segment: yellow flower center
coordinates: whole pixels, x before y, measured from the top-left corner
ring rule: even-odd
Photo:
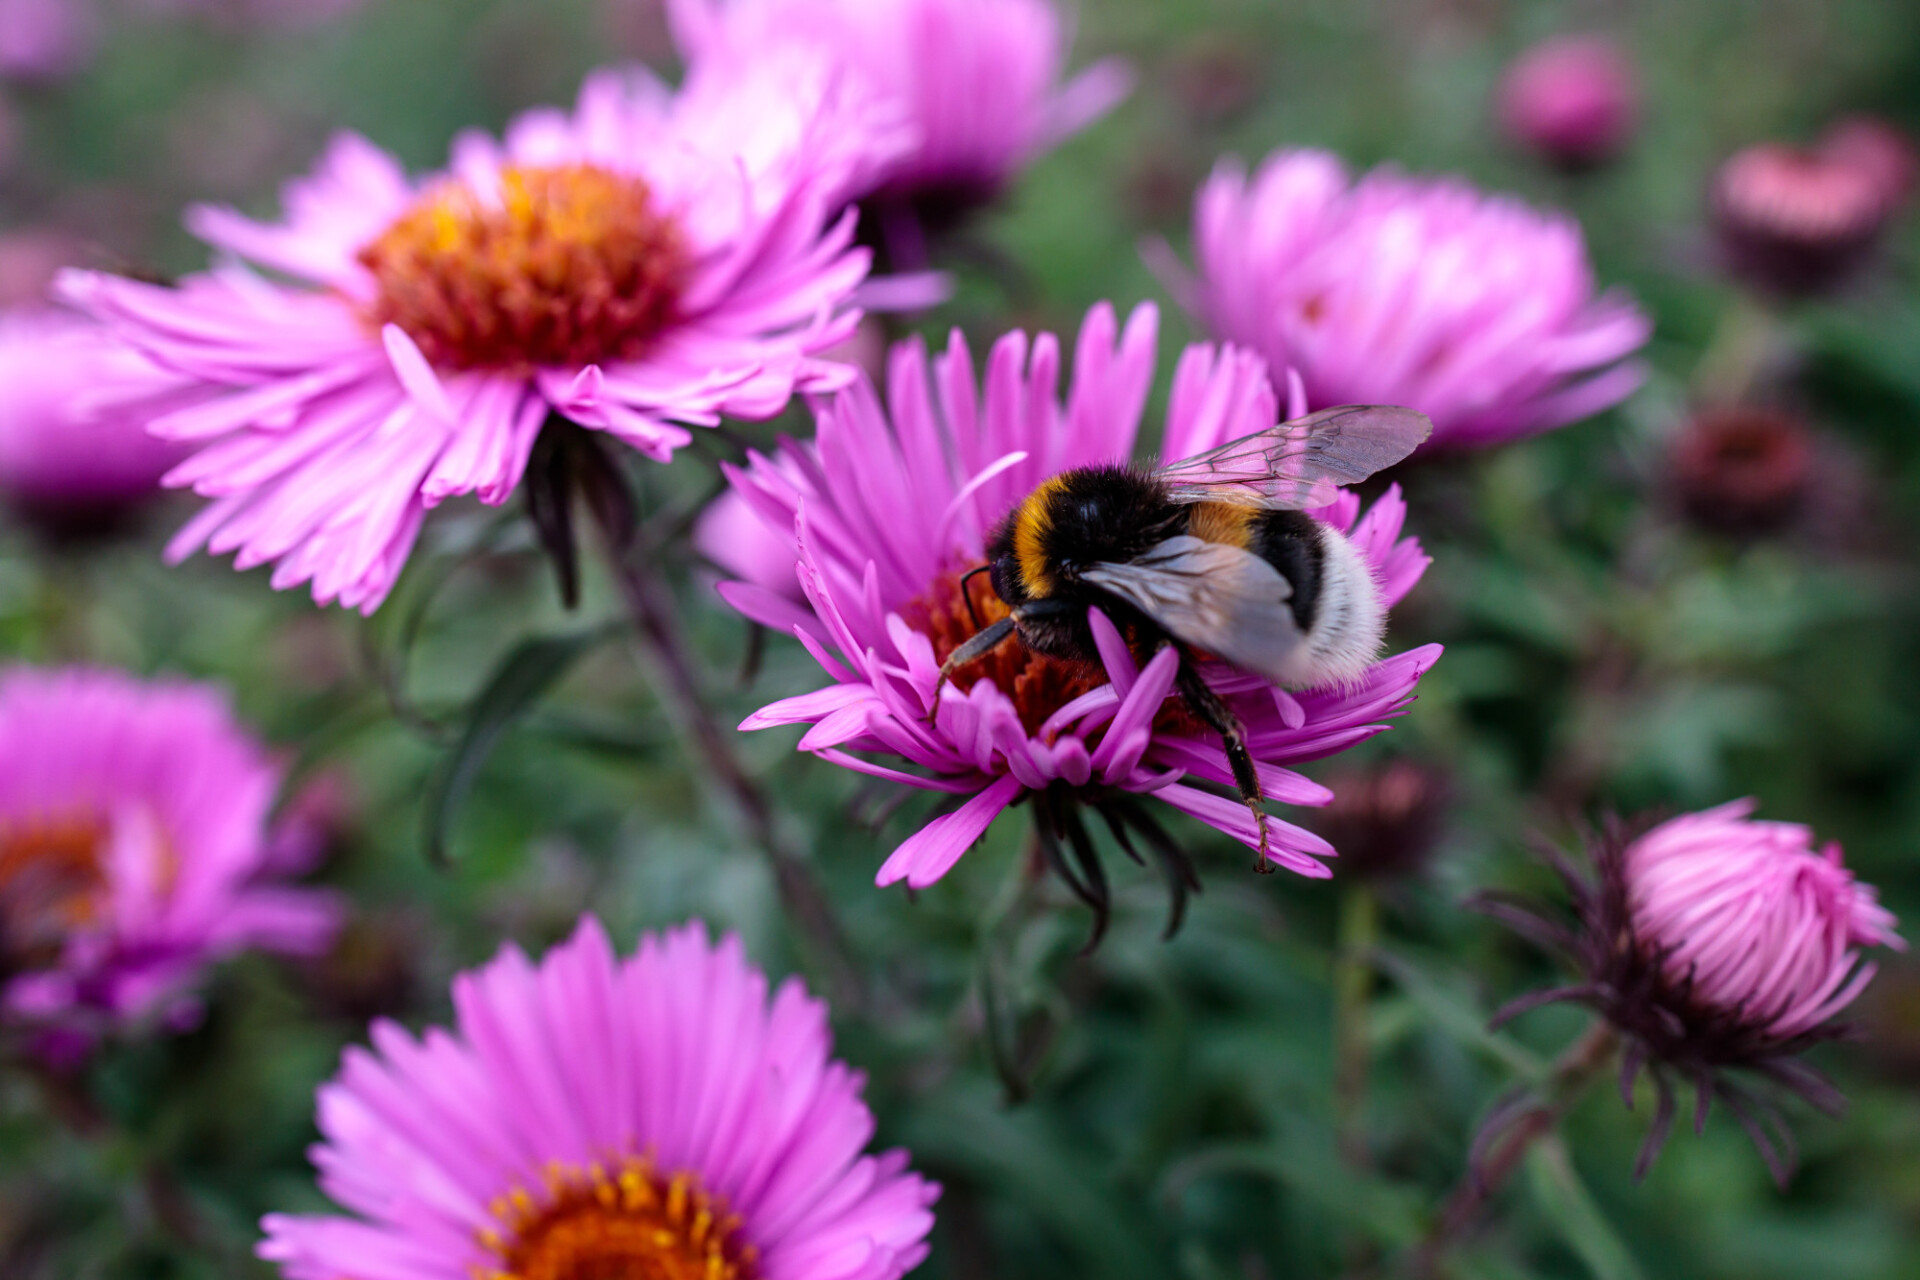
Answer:
[[[546,1171],[544,1198],[517,1190],[491,1206],[501,1228],[481,1232],[481,1243],[498,1261],[476,1268],[476,1280],[758,1280],[757,1254],[743,1239],[738,1216],[729,1213],[721,1200],[703,1191],[690,1173],[662,1179],[645,1160],[626,1160],[611,1170],[596,1163],[586,1169],[555,1164]]]
[[[434,187],[357,256],[380,286],[368,316],[375,325],[398,324],[433,364],[446,369],[491,369],[523,374],[537,367],[570,367],[639,357],[673,318],[691,261],[679,226],[656,209],[645,181],[588,164],[510,167],[501,172],[497,192],[482,194],[453,179]]]

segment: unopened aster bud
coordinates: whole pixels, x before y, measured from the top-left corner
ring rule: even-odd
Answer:
[[[1723,406],[1704,410],[1692,416],[1675,441],[1671,457],[1670,477],[1678,504],[1689,519],[1712,531],[1739,537],[1775,532],[1791,523],[1802,509],[1814,475],[1814,450],[1810,433],[1800,417],[1782,410],[1760,407]]]
[[[1739,151],[1724,161],[1710,183],[1709,208],[1729,269],[1768,292],[1795,295],[1823,292],[1845,281],[1871,253],[1891,212],[1883,174],[1841,156],[1766,142]]]
[[[1591,167],[1615,157],[1629,141],[1638,120],[1639,93],[1634,66],[1621,48],[1607,37],[1588,35],[1551,38],[1529,48],[1512,63],[1500,82],[1498,103],[1500,124],[1511,139],[1553,165],[1575,170]]]
[[[1321,779],[1335,796],[1310,825],[1337,850],[1336,878],[1382,880],[1417,874],[1437,847],[1444,828],[1451,795],[1451,780],[1441,770],[1403,757],[1369,766],[1338,770]]]
[[[1629,1106],[1639,1072],[1647,1069],[1658,1096],[1657,1112],[1636,1166],[1639,1174],[1650,1166],[1671,1130],[1675,1078],[1694,1087],[1696,1132],[1717,1098],[1745,1128],[1777,1180],[1784,1183],[1796,1162],[1792,1140],[1772,1101],[1753,1086],[1757,1078],[1832,1114],[1845,1102],[1836,1087],[1798,1055],[1841,1031],[1833,1019],[1859,996],[1876,970],[1860,956],[1865,947],[1904,948],[1891,914],[1879,905],[1876,892],[1845,869],[1836,842],[1817,848],[1809,827],[1753,819],[1754,801],[1741,800],[1663,822],[1633,839],[1613,829],[1594,842],[1592,877],[1554,858],[1574,902],[1578,923],[1570,927],[1503,895],[1485,895],[1476,905],[1531,938],[1564,950],[1585,973],[1581,983],[1520,997],[1495,1017],[1498,1022],[1553,1001],[1574,1000],[1597,1010],[1625,1042],[1619,1085]]]

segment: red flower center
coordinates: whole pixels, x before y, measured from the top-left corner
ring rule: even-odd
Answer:
[[[379,283],[368,317],[377,325],[399,324],[435,366],[453,369],[493,369],[523,374],[537,367],[568,367],[638,358],[673,319],[691,262],[679,226],[656,209],[646,182],[584,163],[549,167],[509,167],[501,172],[497,192],[483,195],[451,179],[432,189],[357,256]]]
[[[1016,637],[1007,640],[991,653],[953,673],[951,683],[965,692],[977,681],[990,678],[996,688],[1011,699],[1029,736],[1037,733],[1048,718],[1072,700],[1109,682],[1105,671],[1098,665],[1072,662],[1033,652]],[[938,576],[927,592],[900,610],[904,621],[931,640],[936,660],[941,662],[979,630],[1009,616],[1010,611],[981,575],[968,584],[978,623],[969,612],[961,587],[962,573],[955,571]],[[1158,714],[1154,727],[1160,732],[1192,736],[1206,731],[1181,704],[1170,699]]]
[[[100,856],[107,835],[103,824],[96,820],[73,818],[32,822],[12,827],[0,826],[0,951],[9,967],[34,967],[57,960],[67,933],[92,921],[105,878]]]
[[[506,1230],[482,1232],[481,1243],[499,1259],[497,1265],[478,1268],[478,1280],[757,1280],[757,1252],[741,1238],[740,1221],[719,1199],[704,1192],[690,1173],[663,1179],[644,1161],[628,1160],[611,1170],[596,1164],[585,1170],[556,1164],[545,1173],[547,1195],[540,1200],[519,1189],[495,1204],[492,1210]]]

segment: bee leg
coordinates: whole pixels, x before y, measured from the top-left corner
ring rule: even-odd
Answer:
[[[942,692],[952,672],[985,656],[1007,640],[1015,632],[1016,622],[1009,616],[1000,620],[978,632],[953,651],[942,665],[927,709],[927,719],[930,723],[936,715]]]
[[[1190,659],[1184,655],[1174,687],[1185,705],[1206,724],[1220,734],[1223,748],[1240,795],[1253,816],[1259,836],[1259,856],[1255,871],[1264,874],[1275,870],[1269,859],[1268,817],[1256,768],[1246,744],[1246,728],[1229,705],[1202,680]]]

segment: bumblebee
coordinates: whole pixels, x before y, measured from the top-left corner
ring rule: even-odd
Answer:
[[[1220,735],[1238,792],[1253,814],[1260,838],[1260,870],[1267,871],[1267,814],[1243,723],[1198,672],[1202,657],[1214,658],[1294,689],[1357,679],[1377,655],[1384,640],[1385,609],[1369,566],[1347,538],[1304,512],[1331,502],[1340,490],[1402,460],[1430,435],[1431,422],[1413,410],[1380,406],[1343,406],[1323,410],[1155,470],[1119,465],[1076,468],[1045,481],[1006,515],[990,539],[983,571],[1010,613],[954,649],[941,668],[940,683],[1012,638],[1049,657],[1099,664],[1087,611],[1098,606],[1135,646],[1152,653],[1171,643],[1182,654],[1174,690],[1194,716]]]

